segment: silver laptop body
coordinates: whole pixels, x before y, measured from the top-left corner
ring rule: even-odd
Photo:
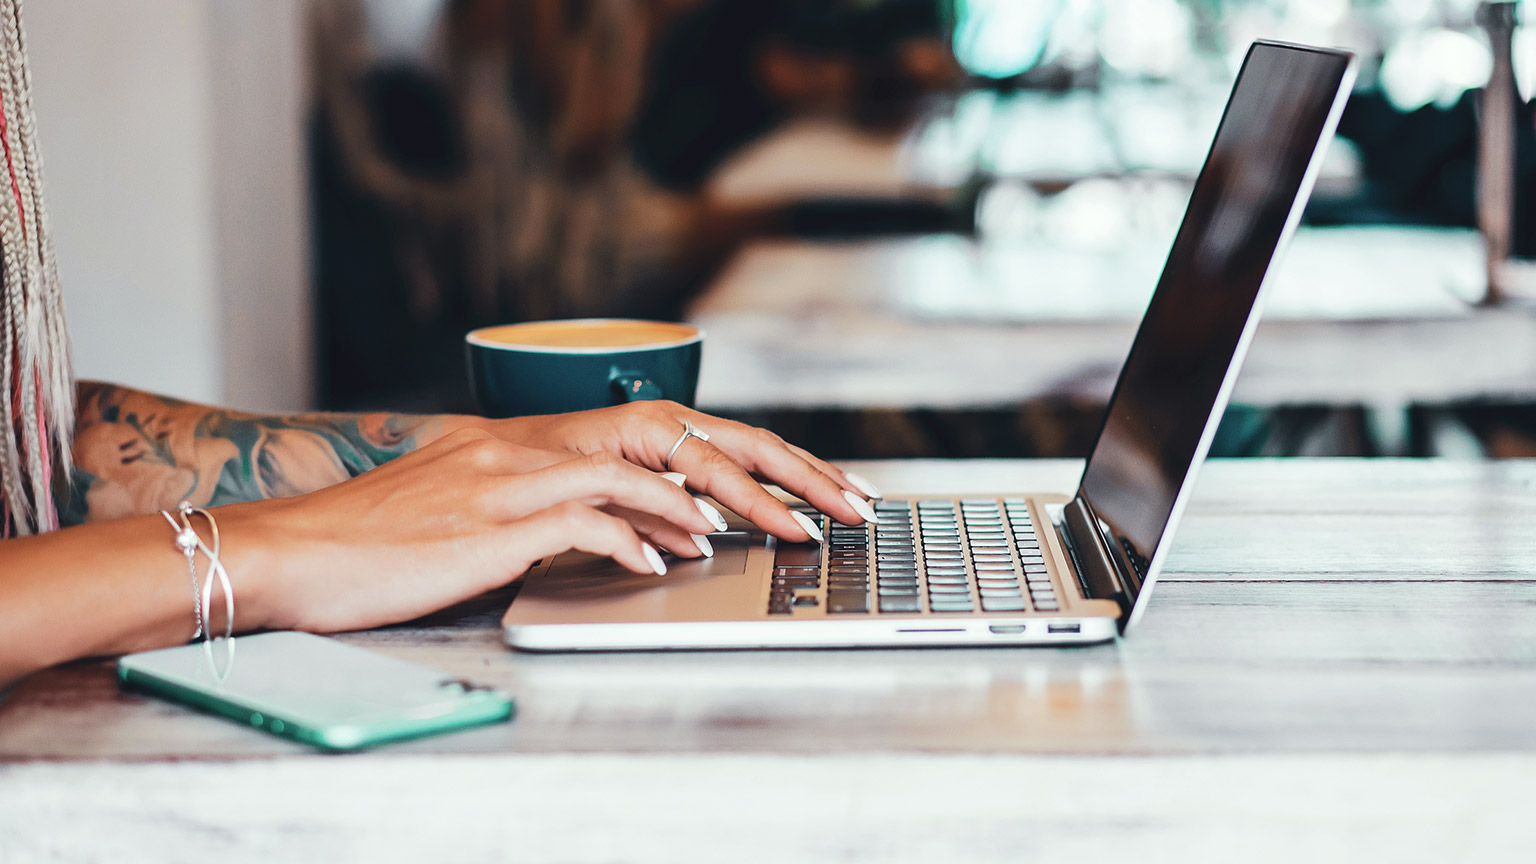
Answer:
[[[608,560],[571,552],[540,563],[529,572],[503,620],[505,640],[517,650],[542,651],[1092,643],[1109,640],[1138,623],[1199,468],[1210,445],[1258,319],[1266,275],[1298,222],[1353,82],[1353,57],[1346,52],[1260,41],[1248,52],[1162,273],[1120,376],[1075,496],[1009,492],[985,496],[894,496],[877,503],[878,525],[844,527],[798,504],[824,527],[826,544],[782,544],[738,519],[713,540],[713,559],[673,560],[666,576],[632,574]]]

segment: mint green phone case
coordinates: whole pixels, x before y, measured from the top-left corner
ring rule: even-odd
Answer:
[[[513,714],[513,701],[506,695],[476,686],[430,667],[404,661],[319,636],[294,632],[275,632],[234,638],[233,645],[192,645],[123,656],[116,667],[122,685],[150,693],[305,744],[327,750],[346,751],[508,720]]]

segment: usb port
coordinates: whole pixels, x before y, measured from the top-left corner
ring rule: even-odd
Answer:
[[[1081,633],[1081,626],[1079,623],[1053,623],[1047,625],[1048,634],[1058,634]]]

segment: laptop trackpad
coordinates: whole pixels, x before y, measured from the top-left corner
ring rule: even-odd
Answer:
[[[632,573],[606,558],[571,552],[558,557],[547,570],[530,574],[508,612],[507,623],[557,622],[631,620],[712,620],[724,613],[727,619],[760,615],[762,579],[747,577],[753,552],[764,555],[767,539],[762,533],[735,531],[709,535],[715,552],[714,558],[684,559],[668,556],[668,573],[662,576]]]

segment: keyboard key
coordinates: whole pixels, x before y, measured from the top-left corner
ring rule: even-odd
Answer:
[[[882,596],[879,600],[879,608],[882,613],[916,613],[921,611],[921,600],[917,597],[896,597]]]
[[[943,584],[935,584],[930,582],[928,589],[930,595],[952,595],[956,594],[963,595],[968,595],[970,590],[968,585],[962,584],[955,585]]]
[[[819,601],[815,595],[807,594],[802,594],[795,597],[793,601],[793,606],[802,607],[816,606]]]
[[[981,599],[981,606],[984,611],[992,612],[1011,611],[1025,611],[1026,605],[1022,598],[989,597],[984,594]]]
[[[957,613],[974,611],[974,606],[968,601],[962,604],[945,602],[945,603],[930,602],[930,611],[937,613]]]

